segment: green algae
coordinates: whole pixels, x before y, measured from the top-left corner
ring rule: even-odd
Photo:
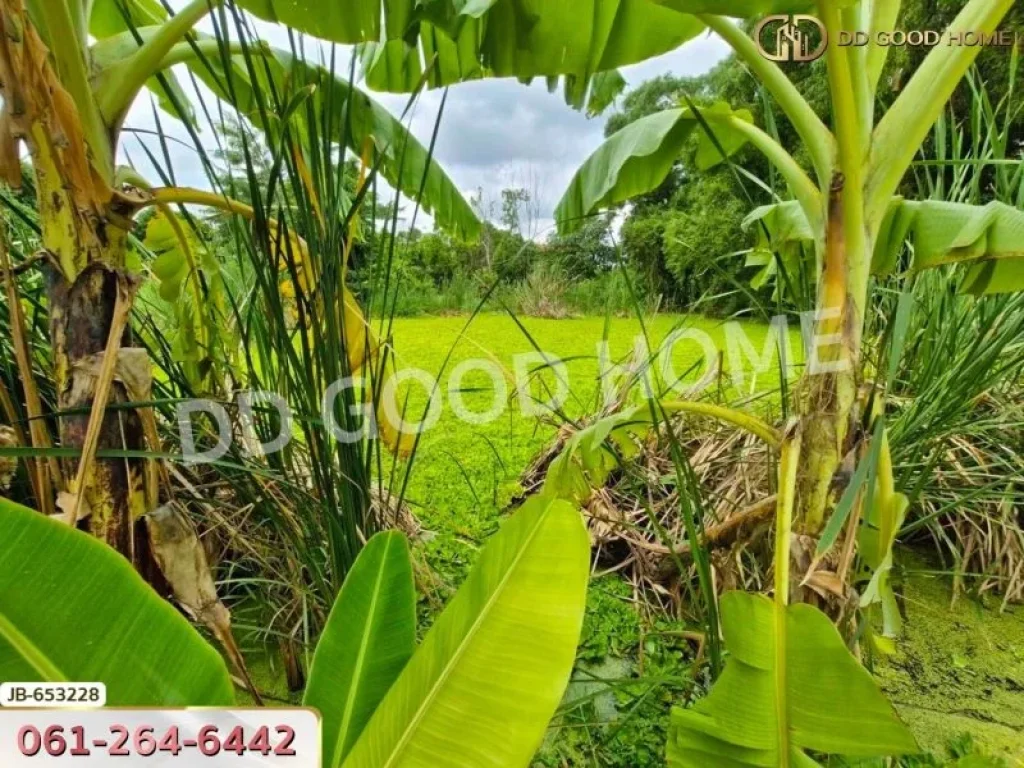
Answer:
[[[892,656],[875,662],[875,672],[901,717],[913,731],[923,750],[942,755],[950,743],[968,736],[982,752],[1004,759],[1010,766],[1024,766],[1024,606],[1008,606],[1000,613],[1000,601],[961,594],[954,603],[952,580],[919,552],[902,549],[897,561],[902,574],[902,607],[906,617],[904,632]]]

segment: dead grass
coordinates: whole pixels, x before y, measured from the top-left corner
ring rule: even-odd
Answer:
[[[642,594],[664,608],[680,606],[687,583],[696,579],[681,510],[681,501],[666,434],[653,434],[639,441],[639,453],[610,475],[607,484],[595,490],[583,507],[593,547],[595,567],[603,573],[618,572]],[[765,570],[761,564],[770,561],[770,530],[775,507],[774,486],[775,465],[770,448],[756,437],[708,418],[673,418],[672,425],[681,449],[687,453],[701,490],[704,507],[701,523],[705,542],[712,554],[717,589],[761,590],[765,583]],[[522,481],[525,495],[540,489],[549,465],[575,430],[565,426],[554,440],[525,471]],[[683,579],[678,578],[680,561],[687,571]]]

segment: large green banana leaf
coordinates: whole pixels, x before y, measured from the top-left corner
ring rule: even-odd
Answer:
[[[408,92],[428,65],[433,63],[430,85],[438,86],[486,76],[527,78],[566,75],[587,79],[594,74],[648,59],[673,49],[700,33],[704,26],[693,14],[714,14],[744,17],[807,10],[812,0],[554,0],[353,0],[329,9],[319,0],[239,0],[239,4],[263,19],[278,21],[320,38],[343,43],[369,43],[373,45],[365,75],[370,88]]]
[[[172,606],[154,593],[123,557],[92,537],[0,498],[0,680],[34,682],[105,682],[109,704],[124,706],[227,706],[234,702],[231,679],[221,657]]]
[[[911,733],[900,722],[866,670],[850,654],[833,624],[823,613],[805,603],[779,608],[765,596],[731,591],[721,598],[722,630],[731,657],[711,693],[689,709],[673,709],[666,757],[671,768],[741,768],[745,766],[817,766],[807,751],[858,757],[906,754],[919,751]]]
[[[390,768],[418,766],[425,768],[518,768],[528,765],[564,692],[572,668],[584,614],[589,566],[589,541],[577,508],[566,502],[536,496],[519,509],[486,544],[466,582],[439,617],[374,714],[344,765],[348,768]]]
[[[688,107],[663,111],[640,119],[623,128],[608,139],[581,165],[556,209],[555,217],[561,231],[566,232],[579,228],[587,217],[603,209],[656,189],[664,180],[679,157],[688,139],[703,120],[714,134],[714,142],[701,127],[695,161],[700,170],[712,167],[723,159],[719,148],[728,155],[738,150],[746,141],[745,135],[735,127],[738,122],[752,123],[752,116],[748,110],[734,111],[722,102],[699,109],[699,117]]]
[[[329,768],[338,766],[350,750],[372,714],[412,655],[415,648],[416,598],[412,569],[407,543],[403,533],[391,531],[374,535],[360,553],[345,580],[316,649],[303,704],[318,709],[322,716],[323,764]]]
[[[961,286],[962,291],[978,295],[1012,292],[1024,289],[1024,211],[997,201],[981,206],[933,200],[915,201],[893,198],[879,228],[872,260],[872,272],[881,275],[889,274],[897,268],[900,255],[908,241],[913,245],[913,270],[917,271],[947,264],[962,263],[970,267]],[[811,242],[813,234],[805,215],[795,200],[777,204],[762,206],[748,216],[745,227],[757,222],[768,230],[772,247],[785,249],[801,242]]]
[[[263,127],[259,108],[273,109],[273,93],[285,105],[304,89],[313,92],[307,97],[312,116],[305,108],[294,110],[288,118],[300,128],[291,134],[300,138],[309,134],[302,127],[303,120],[315,120],[319,129],[328,128],[337,142],[344,141],[349,149],[362,157],[368,141],[374,151],[371,161],[380,160],[380,173],[390,184],[421,204],[443,229],[463,239],[473,240],[480,232],[480,222],[458,188],[418,140],[394,116],[365,93],[323,67],[309,65],[285,51],[254,47],[251,71],[241,55],[234,56],[231,68],[225,67],[219,51],[196,52],[191,43],[183,42],[175,49],[175,61],[183,63],[218,96]],[[100,39],[92,48],[92,59],[108,67],[137,49],[137,40],[149,40],[158,28],[151,17],[163,9],[150,9],[151,0],[126,0],[149,25],[131,30],[104,9],[115,0],[106,0],[94,9],[91,28]],[[196,34],[202,41],[211,38]]]
[[[376,90],[407,91],[414,74],[429,68],[428,85],[435,87],[483,77],[515,77],[521,79],[567,75],[586,81],[597,73],[622,67],[670,51],[701,33],[705,26],[696,17],[679,13],[644,0],[500,0],[464,3],[458,13],[446,3],[431,3],[400,32],[399,25],[389,30],[391,38],[380,42],[389,52],[364,71],[368,85]]]

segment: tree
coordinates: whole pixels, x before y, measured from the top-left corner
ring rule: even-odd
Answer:
[[[501,223],[509,230],[519,234],[523,233],[522,209],[530,203],[531,199],[530,193],[526,189],[520,188],[506,188],[501,191]]]
[[[665,305],[723,315],[754,308],[749,292],[735,289],[745,267],[741,253],[749,246],[750,235],[742,225],[752,199],[759,204],[772,200],[761,186],[749,181],[749,175],[771,182],[769,165],[762,156],[746,147],[738,150],[732,160],[746,171],[743,177],[724,167],[700,169],[696,161],[697,139],[692,136],[665,177],[654,189],[629,200],[623,228],[623,255],[646,277],[648,290],[664,297]],[[685,106],[688,101],[706,107],[722,100],[745,107],[757,116],[761,113],[755,83],[733,56],[716,65],[708,73],[690,78],[664,74],[640,84],[622,99],[618,110],[610,116],[605,128],[606,138],[641,119],[673,107]],[[702,297],[715,296],[714,302],[700,304]]]
[[[612,242],[611,232],[613,221],[612,216],[605,215],[591,218],[578,230],[563,236],[556,233],[550,235],[547,246],[547,257],[553,260],[563,272],[568,280],[574,281],[592,278],[600,274],[607,272],[615,267],[617,257],[616,250]]]

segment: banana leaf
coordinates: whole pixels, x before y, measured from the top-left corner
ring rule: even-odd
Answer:
[[[890,237],[876,246],[876,257],[882,267],[892,264],[892,258],[881,260],[879,256],[881,250],[890,255],[900,247],[899,236],[905,229],[914,244],[913,270],[917,271],[952,263],[964,263],[970,266],[961,286],[961,291],[977,295],[1014,292],[1024,289],[1024,211],[996,201],[980,206],[940,201],[902,201],[898,209],[890,212],[890,216],[898,217],[899,223],[889,228]]]
[[[317,37],[341,43],[367,43],[373,46],[365,76],[370,88],[398,92],[409,92],[429,65],[432,88],[486,76],[526,78],[568,75],[584,81],[596,74],[641,61],[677,48],[703,31],[703,24],[693,15],[702,13],[749,18],[768,14],[805,11],[814,4],[809,0],[550,0],[359,0],[327,9],[319,0],[239,0],[240,5],[261,18],[278,21]]]
[[[897,717],[866,669],[850,654],[833,624],[823,613],[804,603],[781,608],[762,595],[730,591],[721,599],[721,619],[725,642],[731,655],[722,674],[710,694],[689,709],[673,709],[666,757],[671,768],[699,767],[740,768],[744,766],[819,766],[809,752],[859,757],[911,754],[919,751],[914,738]]]
[[[961,292],[979,295],[1024,291],[1024,211],[997,201],[981,206],[933,200],[915,201],[893,198],[880,225],[872,260],[872,272],[877,275],[890,274],[899,267],[901,254],[908,243],[913,246],[912,271],[918,271],[950,264],[963,264],[969,267],[960,286]],[[766,227],[770,234],[771,247],[785,250],[799,243],[813,242],[813,232],[797,201],[786,202],[758,207],[745,221],[745,227],[757,221]]]
[[[166,18],[166,12],[157,0],[130,0],[122,4],[119,0],[93,0],[89,33],[99,41],[125,32],[129,23],[136,29],[158,24]],[[161,77],[151,77],[145,87],[156,96],[160,107],[169,113],[178,116],[174,107],[175,101],[185,112],[185,119],[194,121],[194,111],[174,72],[169,70],[164,70]],[[100,61],[91,62],[97,70],[103,67],[104,46],[99,42]],[[134,47],[127,52],[134,52]],[[135,44],[134,37],[130,43]]]
[[[681,12],[694,14],[701,13],[730,16],[742,18],[759,18],[768,14],[793,13],[811,10],[815,7],[814,0],[654,0],[652,1]],[[849,5],[849,2],[844,2],[839,5]]]
[[[620,458],[628,458],[636,454],[638,449],[632,439],[634,435],[645,433],[650,427],[652,419],[649,405],[632,408],[607,416],[576,432],[567,440],[560,453],[552,461],[546,474],[543,489],[544,494],[583,504],[591,495],[594,489],[603,486],[610,472],[618,467]]]
[[[316,649],[303,704],[318,709],[322,716],[323,763],[330,768],[340,765],[376,708],[415,650],[416,596],[408,547],[403,533],[392,531],[374,535],[360,553],[345,580]]]
[[[488,542],[463,586],[443,611],[370,720],[344,764],[347,768],[429,767],[516,768],[528,765],[567,686],[582,625],[589,568],[589,540],[577,508],[566,502],[535,496],[516,512]]]
[[[664,181],[695,129],[700,129],[695,163],[702,170],[712,167],[723,160],[719,147],[729,156],[743,146],[746,140],[744,135],[734,127],[734,121],[753,122],[749,110],[733,110],[721,101],[699,110],[700,118],[688,107],[662,111],[637,120],[611,136],[582,164],[556,208],[555,217],[561,232],[570,232],[582,226],[585,218],[599,211],[655,189]],[[700,119],[706,122],[715,135],[717,147],[701,126]]]
[[[813,244],[815,235],[802,208],[794,200],[781,204],[770,204],[757,207],[746,216],[741,225],[744,230],[752,231],[755,236],[755,244],[746,257],[744,267],[757,267],[750,280],[751,287],[760,289],[774,282],[774,298],[779,298],[786,281],[784,276],[779,276],[780,268],[790,277],[804,273],[814,273],[815,269]]]
[[[323,14],[319,0],[242,0],[241,5],[261,18],[280,21],[309,34],[334,42],[376,44],[370,65],[363,74],[372,89],[406,93],[430,64],[429,86],[438,87],[481,77],[513,77],[521,79],[566,75],[584,78],[671,51],[702,32],[705,26],[693,16],[641,0],[434,0],[422,3],[397,0],[371,0],[347,4],[336,14]],[[729,2],[704,2],[705,9],[727,10]],[[350,16],[343,24],[335,19],[343,14]]]
[[[147,585],[125,559],[97,539],[0,498],[0,680],[32,682],[104,682],[108,690],[108,704],[116,706],[227,706],[234,703],[232,683],[223,659],[182,616]]]

